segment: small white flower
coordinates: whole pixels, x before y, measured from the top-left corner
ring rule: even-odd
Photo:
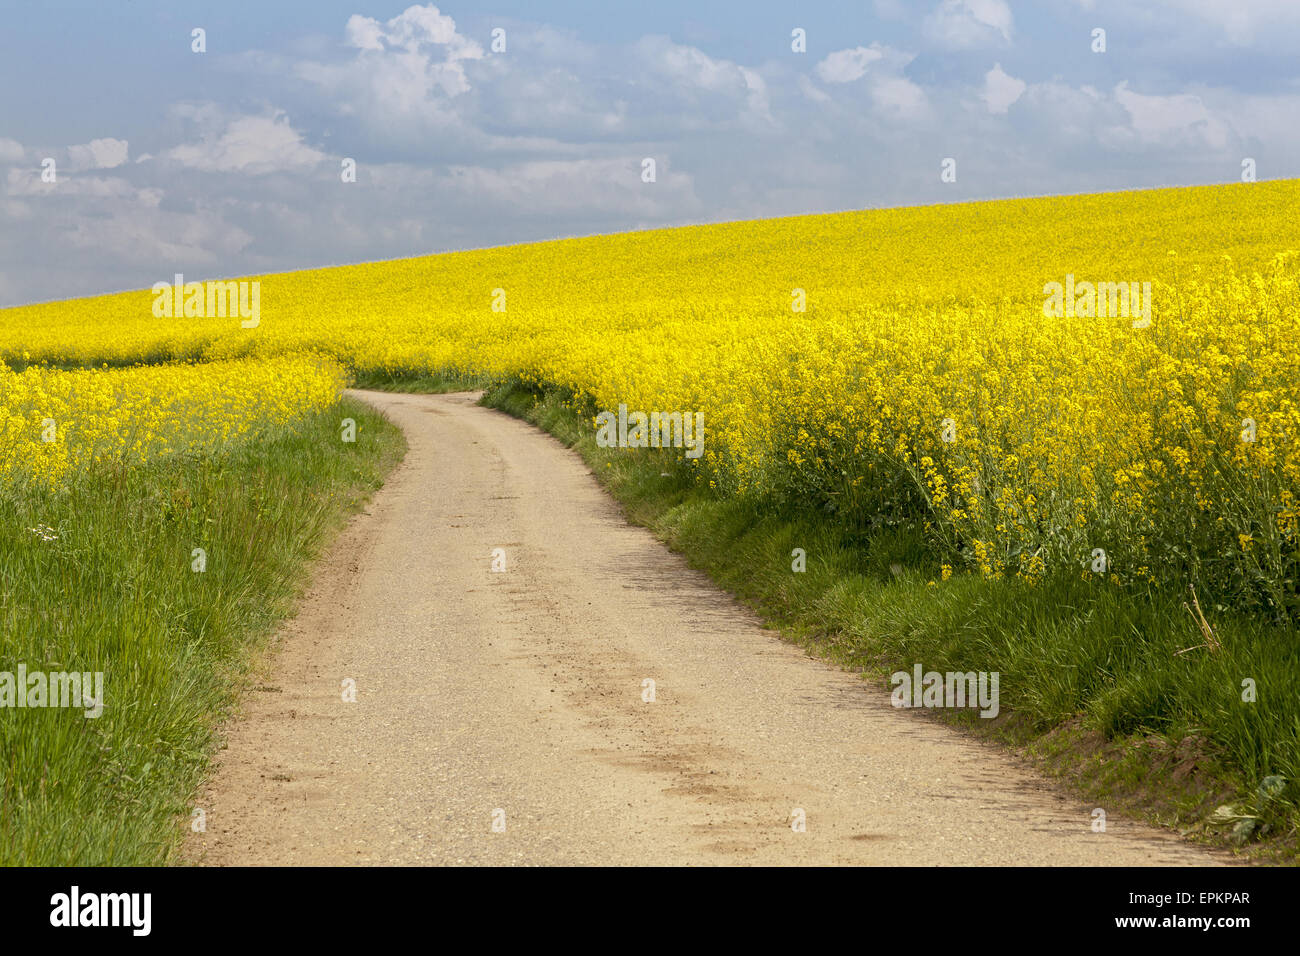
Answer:
[[[38,536],[44,541],[49,541],[58,540],[58,535],[53,528],[43,524],[38,524],[37,527],[27,529],[32,533]]]

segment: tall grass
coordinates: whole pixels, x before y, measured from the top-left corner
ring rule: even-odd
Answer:
[[[826,511],[769,506],[712,492],[650,451],[597,448],[589,413],[561,393],[505,382],[486,394],[485,403],[528,419],[575,447],[631,515],[815,652],[825,655],[885,688],[890,673],[922,664],[926,671],[999,671],[1002,716],[990,723],[963,711],[946,716],[1045,757],[1089,798],[1228,843],[1267,839],[1268,851],[1294,860],[1300,813],[1300,649],[1292,629],[1246,612],[1211,605],[1204,608],[1217,647],[1210,646],[1179,592],[1156,588],[1137,593],[1073,575],[1047,576],[1032,584],[1016,578],[991,579],[975,573],[941,574],[945,551],[916,524],[902,520],[857,527]],[[1221,827],[1213,812],[1226,802],[1239,816]],[[806,572],[792,572],[792,551],[799,547],[808,555]],[[1243,700],[1246,679],[1254,683],[1256,700]]]
[[[255,653],[277,622],[291,613],[310,560],[375,489],[406,447],[398,429],[363,403],[346,400],[330,410],[314,413],[301,426],[212,455],[175,456],[145,466],[97,468],[60,488],[8,486],[0,490],[0,670],[104,672],[104,713],[92,719],[75,709],[0,709],[0,862],[7,864],[156,864],[170,860],[190,815],[188,800],[203,776],[219,723],[230,711]],[[345,416],[358,422],[356,443],[341,442],[339,426]],[[206,551],[206,570],[191,570],[196,547]],[[51,528],[44,536],[28,529]]]

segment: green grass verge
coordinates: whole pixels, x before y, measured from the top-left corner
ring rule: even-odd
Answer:
[[[406,449],[398,428],[365,404],[346,400],[269,441],[230,448],[215,456],[179,457],[135,468],[99,470],[56,492],[0,488],[0,670],[104,672],[104,709],[97,719],[68,708],[0,708],[0,864],[91,865],[156,864],[173,861],[190,814],[189,800],[204,777],[220,723],[230,714],[274,625],[292,613],[312,560],[377,487]],[[347,416],[358,423],[355,443],[340,441],[339,424]],[[192,569],[196,547],[206,551],[206,570]],[[49,541],[28,530],[44,525],[58,537]]]
[[[959,573],[946,581],[919,533],[886,527],[853,540],[826,515],[772,513],[754,502],[720,499],[661,453],[598,448],[587,416],[568,405],[561,396],[514,384],[499,384],[486,394],[483,403],[531,421],[577,449],[627,513],[805,647],[888,689],[890,673],[922,664],[926,671],[998,671],[1001,676],[999,717],[987,721],[968,711],[920,711],[1016,748],[1095,806],[1177,828],[1207,842],[1237,846],[1254,859],[1296,862],[1300,755],[1300,647],[1293,632],[1211,608],[1205,609],[1222,649],[1182,651],[1205,642],[1179,594],[1154,593],[1142,599],[1084,580],[1053,580],[1034,586]],[[807,552],[806,572],[791,571],[794,548]],[[1242,701],[1245,679],[1254,680],[1257,700]],[[1215,809],[1233,805],[1236,817],[1213,819]]]
[[[492,383],[483,376],[453,372],[400,372],[390,373],[370,371],[355,371],[352,375],[354,388],[371,389],[403,393],[437,394],[485,389]]]

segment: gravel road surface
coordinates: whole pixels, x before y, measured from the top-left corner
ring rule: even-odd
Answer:
[[[969,864],[1202,865],[1226,859],[1111,813],[1106,833],[1091,832],[1091,806],[1063,796],[1010,755],[889,703],[888,693],[790,646],[643,529],[628,525],[574,452],[524,422],[476,405],[475,394],[421,395],[357,392],[405,429],[410,454],[322,560],[299,615],[282,629],[263,684],[251,693],[203,796],[207,832],[189,835],[184,857],[193,864],[246,864]],[[504,549],[505,571],[492,570],[496,548]],[[355,702],[344,701],[344,681],[354,681]],[[650,679],[655,700],[642,699]]]

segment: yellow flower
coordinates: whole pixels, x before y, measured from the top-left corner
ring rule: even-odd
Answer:
[[[705,445],[688,472],[717,495],[820,507],[859,527],[884,520],[918,527],[950,562],[988,577],[1035,581],[1054,570],[1072,573],[1101,545],[1129,577],[1171,579],[1184,565],[1174,552],[1200,546],[1231,555],[1235,528],[1288,537],[1282,549],[1239,538],[1234,560],[1282,580],[1300,527],[1300,251],[1294,228],[1300,180],[1251,184],[846,213],[576,239],[260,277],[262,322],[253,330],[228,317],[156,318],[149,290],[5,309],[0,318],[0,482],[25,474],[57,486],[92,461],[122,457],[133,462],[261,438],[336,400],[343,373],[451,372],[558,389],[575,410],[702,413]],[[1152,328],[1135,328],[1130,315],[1046,315],[1043,288],[1070,275],[1094,283],[1151,282]],[[1133,221],[1163,221],[1160,247],[1113,241]],[[816,290],[816,317],[791,322],[790,289]],[[961,248],[943,257],[956,218],[976,214],[980,225]],[[494,287],[509,291],[509,312],[490,311]],[[1068,242],[1042,243],[1068,222]],[[644,451],[683,460],[685,448]]]

